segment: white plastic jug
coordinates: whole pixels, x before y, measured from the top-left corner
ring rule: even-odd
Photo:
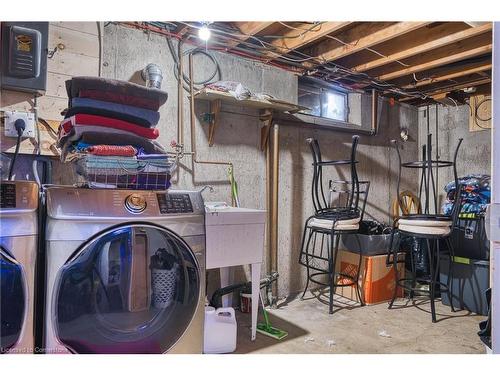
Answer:
[[[211,354],[218,354],[234,352],[236,350],[237,330],[237,324],[234,309],[229,307],[216,309],[210,306],[205,306],[205,313],[204,336],[204,353]]]

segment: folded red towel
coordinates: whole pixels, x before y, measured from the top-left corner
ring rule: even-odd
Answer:
[[[60,126],[59,135],[59,140],[71,132],[71,129],[75,127],[100,127],[126,131],[148,139],[156,139],[159,135],[158,129],[151,128],[147,128],[125,121],[101,116],[84,114],[76,114],[63,121]]]
[[[102,156],[136,156],[137,150],[133,146],[129,145],[124,146],[110,145],[95,145],[87,147],[86,151],[91,154]]]

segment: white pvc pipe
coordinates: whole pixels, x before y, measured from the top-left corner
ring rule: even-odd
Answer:
[[[491,167],[492,173],[492,205],[500,205],[500,105],[496,102],[498,97],[500,100],[500,22],[495,22],[493,32],[493,91],[492,95],[493,111],[492,144],[492,163]],[[493,353],[500,354],[500,241],[498,241],[498,236],[493,233],[500,230],[500,223],[497,223],[492,220],[490,228],[490,237],[496,238],[498,242],[491,242],[490,261],[490,268],[492,276],[492,345]]]

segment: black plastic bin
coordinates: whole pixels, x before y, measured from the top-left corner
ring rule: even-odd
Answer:
[[[453,265],[452,294],[453,306],[458,309],[464,309],[485,316],[488,314],[488,305],[486,297],[486,291],[489,287],[489,261],[457,257],[455,255]],[[442,256],[440,264],[440,282],[447,284],[449,276],[449,257]],[[450,302],[446,292],[442,292],[441,296],[443,304],[450,306]]]
[[[458,219],[457,226],[452,232],[453,240],[455,245],[454,248],[455,256],[481,260],[489,260],[489,242],[486,237],[484,216],[479,218],[467,219]]]
[[[389,250],[391,234],[376,234],[370,235],[359,233],[342,235],[342,242],[344,246],[348,251],[360,254],[364,256],[371,256],[387,254]],[[395,233],[393,246],[397,246],[399,239],[399,233]]]

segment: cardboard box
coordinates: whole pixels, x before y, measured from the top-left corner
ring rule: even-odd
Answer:
[[[392,265],[387,267],[386,262],[386,255],[377,255],[375,256],[362,256],[361,265],[361,269],[359,279],[360,291],[363,299],[366,304],[375,304],[391,300],[392,298],[395,286],[395,273]],[[359,254],[343,250],[339,250],[338,257],[336,264],[336,271],[355,277],[358,269]],[[351,300],[359,302],[358,296],[356,291],[355,284],[350,286],[337,287],[335,293]],[[338,284],[348,284],[352,282],[350,279],[340,276],[336,279]],[[398,263],[398,274],[399,278],[404,277],[404,263]],[[397,297],[403,297],[404,293],[403,288],[399,288]],[[400,260],[404,259],[405,254],[401,252],[398,256]]]

